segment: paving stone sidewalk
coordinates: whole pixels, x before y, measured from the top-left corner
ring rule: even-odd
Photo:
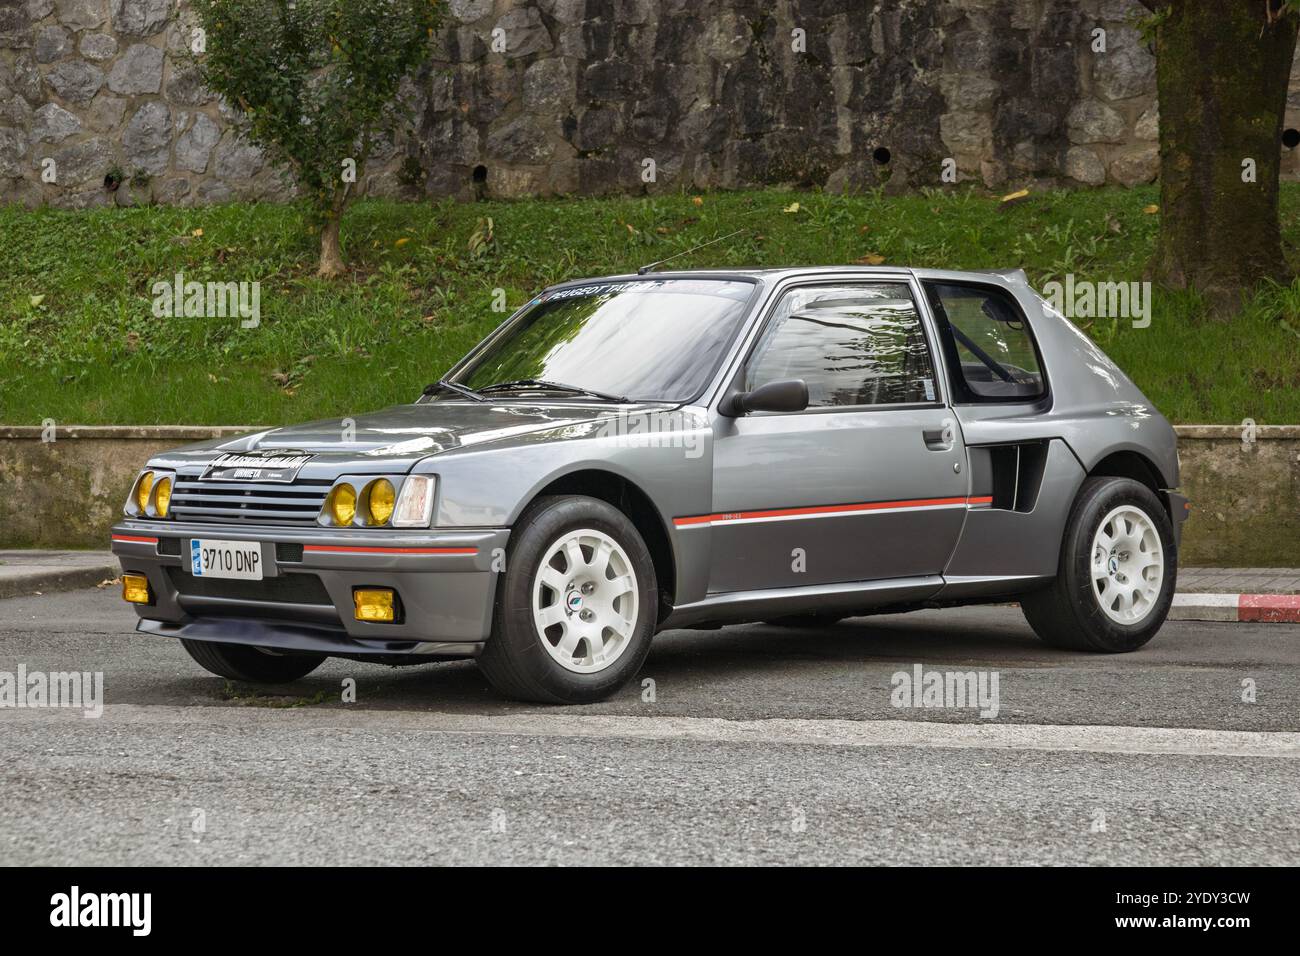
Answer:
[[[1177,589],[1179,593],[1236,593],[1259,594],[1300,594],[1300,568],[1232,568],[1186,567],[1178,570]]]

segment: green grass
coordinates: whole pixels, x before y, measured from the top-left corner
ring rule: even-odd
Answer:
[[[624,199],[465,204],[366,202],[349,211],[343,235],[353,274],[332,283],[314,278],[315,245],[300,207],[235,204],[201,209],[151,208],[81,212],[0,210],[0,424],[38,424],[44,419],[81,424],[273,424],[349,414],[409,400],[505,317],[492,309],[494,288],[504,289],[510,310],[546,284],[570,278],[626,271],[740,228],[745,234],[677,261],[683,267],[848,263],[874,253],[894,264],[956,268],[1025,268],[1036,287],[1067,273],[1095,281],[1138,280],[1153,246],[1159,217],[1143,210],[1158,198],[1152,189],[1040,193],[1008,206],[971,191],[844,197],[776,190]],[[1079,321],[1173,421],[1300,423],[1300,285],[1261,291],[1232,323],[1207,320],[1194,296],[1157,291],[1152,325],[1135,330],[1127,320]],[[237,319],[155,318],[151,287],[181,271],[188,280],[261,282],[261,327],[242,330]],[[1283,233],[1289,249],[1300,246],[1300,184],[1283,186]],[[494,240],[474,255],[470,239],[486,217],[494,222]]]

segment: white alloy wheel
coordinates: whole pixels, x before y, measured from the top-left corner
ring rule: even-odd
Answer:
[[[1123,505],[1113,509],[1103,518],[1093,539],[1091,563],[1092,590],[1101,609],[1114,622],[1124,625],[1139,624],[1153,610],[1161,594],[1165,562],[1159,533],[1153,521],[1144,511],[1134,505]]]
[[[534,624],[543,647],[564,669],[578,673],[597,673],[611,666],[629,646],[638,620],[639,592],[637,577],[628,553],[615,539],[601,531],[584,529],[567,532],[549,546],[532,583],[532,605]]]

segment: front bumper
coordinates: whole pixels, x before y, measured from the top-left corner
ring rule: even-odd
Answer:
[[[154,603],[135,606],[141,619],[136,629],[144,633],[338,655],[423,655],[431,658],[475,656],[490,633],[496,576],[509,535],[508,529],[337,532],[331,529],[126,520],[112,528],[112,549],[124,571],[146,575]],[[259,542],[265,578],[258,583],[195,577],[188,571],[190,538]],[[357,587],[389,587],[399,594],[402,618],[394,624],[354,621],[352,590]]]

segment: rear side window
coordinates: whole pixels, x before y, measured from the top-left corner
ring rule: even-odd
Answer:
[[[917,309],[907,285],[900,283],[866,282],[796,287],[785,293],[778,303],[746,367],[745,390],[751,390],[771,381],[803,379],[809,389],[810,407],[844,407],[935,402],[936,396],[933,367]]]
[[[998,288],[954,283],[925,282],[924,286],[937,321],[956,402],[1032,401],[1045,395],[1044,381],[1035,343],[1024,316],[1011,296]]]

